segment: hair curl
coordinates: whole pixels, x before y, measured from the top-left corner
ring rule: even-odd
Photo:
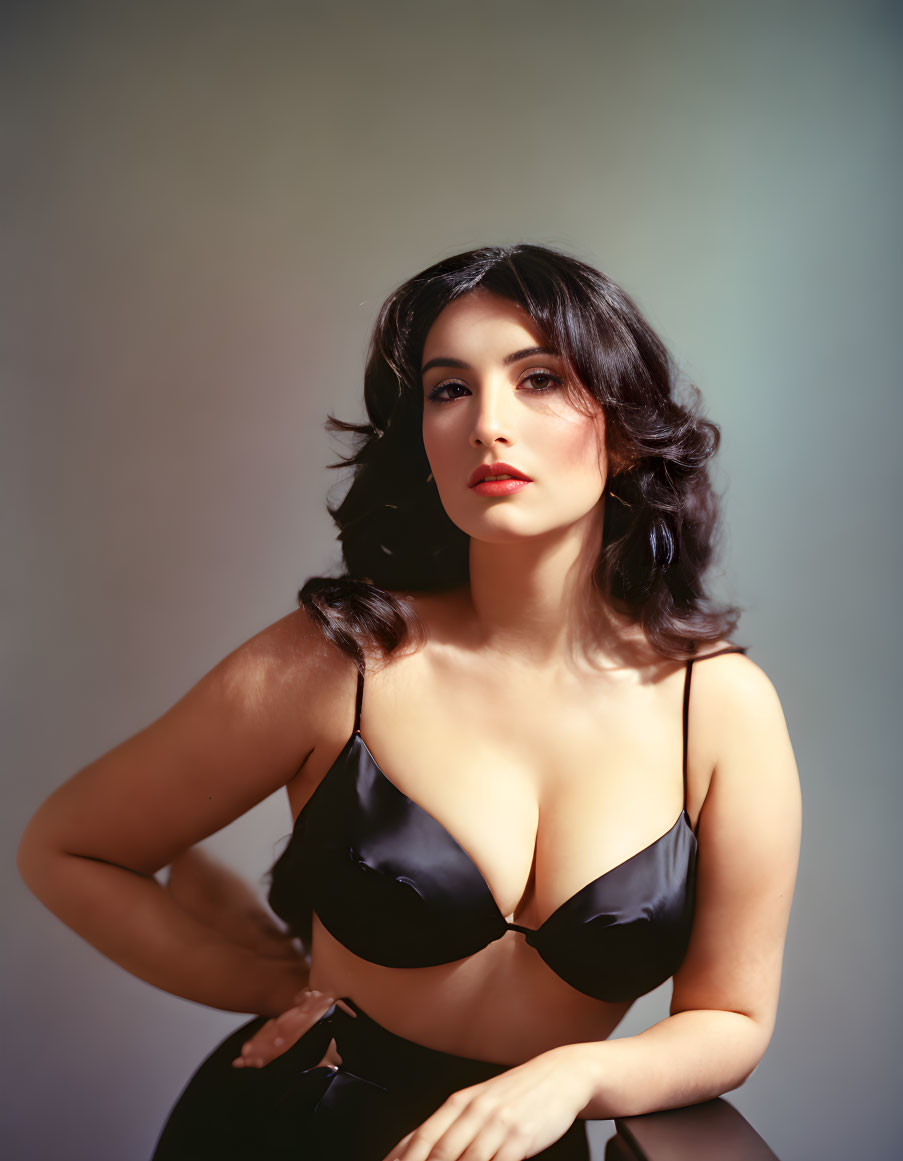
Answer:
[[[353,468],[352,482],[339,505],[326,505],[338,528],[346,570],[340,577],[310,576],[297,597],[329,639],[362,666],[370,648],[388,655],[422,628],[410,605],[397,592],[447,590],[468,582],[468,536],[449,519],[432,482],[421,433],[423,400],[420,367],[426,333],[444,307],[462,295],[481,288],[523,306],[550,346],[560,353],[578,385],[575,398],[603,408],[609,460],[615,468],[606,482],[602,546],[593,570],[592,582],[617,613],[640,626],[651,646],[663,657],[684,660],[700,647],[733,633],[743,609],[738,606],[714,607],[703,582],[715,553],[720,508],[706,466],[720,444],[720,428],[701,414],[701,393],[687,383],[688,402],[676,399],[677,370],[667,350],[629,295],[608,276],[563,251],[535,244],[479,248],[444,259],[404,282],[381,306],[370,343],[363,387],[369,423],[354,424],[329,415],[326,428],[353,436],[354,450],[329,468]]]

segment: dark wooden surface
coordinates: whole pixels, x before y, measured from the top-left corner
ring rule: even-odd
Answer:
[[[740,1113],[725,1098],[718,1098],[700,1104],[638,1116],[615,1118],[616,1134],[606,1144],[604,1161],[778,1161],[776,1155]]]

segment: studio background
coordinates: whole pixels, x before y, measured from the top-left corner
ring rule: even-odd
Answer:
[[[729,1097],[785,1161],[888,1158],[900,1152],[899,890],[898,664],[900,365],[900,5],[889,3],[390,1],[376,3],[6,3],[2,9],[2,323],[2,569],[5,900],[3,1142],[16,1161],[143,1161],[190,1072],[244,1016],[207,1009],[156,990],[103,958],[33,899],[15,872],[14,849],[30,814],[63,779],[161,714],[227,652],[290,609],[305,577],[338,568],[339,552],[325,504],[338,447],[322,429],[327,412],[359,421],[365,346],[380,303],[399,282],[441,257],[477,245],[533,241],[575,252],[621,282],[662,335],[724,432],[716,469],[728,529],[718,591],[747,608],[736,638],[773,679],[785,709],[804,788],[803,846],[775,1037],[758,1071]],[[258,884],[292,824],[284,792],[207,841]],[[670,983],[639,1001],[615,1035],[631,1035],[668,1014]],[[612,1125],[593,1126],[596,1158]]]

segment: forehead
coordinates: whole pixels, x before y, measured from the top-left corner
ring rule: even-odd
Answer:
[[[505,348],[504,354],[518,346],[539,345],[544,342],[544,336],[524,308],[510,300],[478,289],[461,296],[443,308],[428,331],[424,344],[424,361],[438,354],[461,354],[465,349],[473,353]]]

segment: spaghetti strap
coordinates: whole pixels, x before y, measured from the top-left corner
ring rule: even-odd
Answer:
[[[730,646],[723,649],[707,654],[692,658],[690,664],[694,661],[700,661],[711,657],[715,657],[726,653],[737,652],[746,653],[749,647],[743,646]]]
[[[364,680],[363,670],[359,668],[358,672],[356,702],[355,719],[353,733],[360,733],[360,725]]]
[[[692,667],[695,661],[699,661],[725,654],[734,652],[747,653],[748,647],[743,646],[729,646],[711,653],[689,658],[686,663],[683,704],[683,775],[684,809],[686,811],[687,795],[687,765],[688,743],[688,725],[689,705]]]
[[[683,729],[683,808],[686,812],[687,800],[687,763],[688,741],[688,718],[690,687],[693,658],[686,661],[683,703],[683,712],[682,717]]]

